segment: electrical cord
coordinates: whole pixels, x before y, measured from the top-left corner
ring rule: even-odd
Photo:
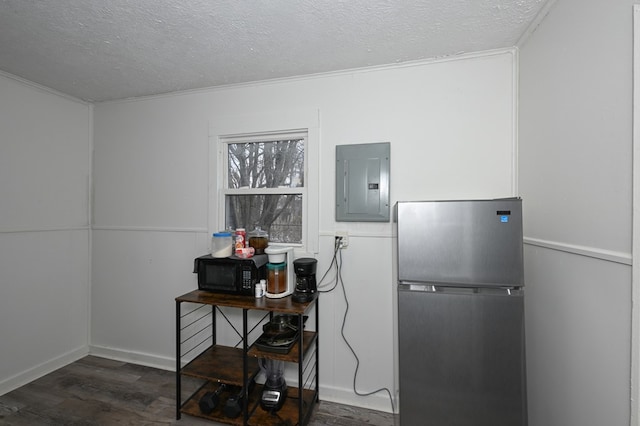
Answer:
[[[360,360],[351,344],[349,342],[344,332],[349,309],[350,306],[341,273],[342,263],[342,252],[341,243],[342,237],[335,237],[334,253],[332,261],[329,267],[323,276],[321,282],[325,277],[334,264],[336,269],[335,283],[331,289],[322,292],[330,292],[334,290],[339,283],[341,287],[346,306],[341,327],[341,335],[343,340],[356,360],[356,366],[353,378],[353,390],[356,395],[366,397],[381,392],[386,392],[390,401],[392,415],[395,414],[395,407],[391,391],[387,388],[383,387],[373,391],[367,392],[359,392],[357,389],[357,376],[360,364]]]
[[[335,237],[333,254],[331,263],[321,278],[317,285],[319,293],[328,293],[332,291],[337,287],[338,281],[338,269],[337,262],[338,264],[337,256],[340,250],[340,244],[343,237]],[[335,265],[336,270],[335,273],[335,278],[327,284],[322,285],[323,282],[327,275],[332,269]],[[334,283],[330,289],[326,290],[322,290],[321,288],[330,285],[330,283]]]

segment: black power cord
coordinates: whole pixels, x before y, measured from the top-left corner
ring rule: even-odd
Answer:
[[[341,335],[343,340],[356,360],[356,367],[353,379],[353,390],[356,395],[365,397],[376,394],[380,392],[387,392],[390,402],[392,415],[395,415],[395,408],[391,391],[387,388],[383,387],[373,391],[367,392],[359,392],[356,385],[357,381],[357,376],[360,364],[360,360],[351,344],[346,337],[344,331],[346,325],[346,321],[349,309],[349,302],[341,273],[342,263],[342,249],[341,245],[342,237],[336,235],[334,243],[334,251],[332,261],[320,281],[321,283],[332,268],[335,267],[335,276],[333,286],[327,290],[320,290],[318,291],[327,293],[332,291],[340,284],[345,302],[346,306],[341,327]]]
[[[332,291],[337,287],[339,274],[338,261],[337,256],[340,250],[340,244],[343,237],[335,237],[333,254],[331,263],[323,275],[318,283],[318,293],[328,293]],[[334,266],[336,270],[335,273],[335,278],[330,282],[334,283],[332,287],[327,290],[321,290],[322,284],[327,275],[332,269]]]

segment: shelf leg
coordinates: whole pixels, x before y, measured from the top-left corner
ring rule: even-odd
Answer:
[[[247,355],[248,349],[247,335],[248,333],[247,316],[248,310],[243,308],[243,394],[244,394],[242,403],[243,411],[244,425],[248,425],[248,400],[249,396],[248,375],[248,357]]]
[[[217,342],[216,325],[217,324],[216,319],[216,310],[218,309],[216,305],[212,305],[212,345],[216,346]]]
[[[316,346],[316,370],[315,374],[316,392],[316,396],[315,401],[319,402],[319,364],[320,359],[319,355],[320,341],[319,343],[320,338],[319,323],[319,294],[317,294],[315,306],[316,338],[315,344]]]
[[[176,300],[176,333],[175,331],[176,339],[176,403],[176,419],[180,421],[181,415],[181,376],[180,372],[181,368],[180,331],[180,325],[181,303]]]
[[[298,412],[298,421],[300,424],[303,420],[303,416],[304,402],[303,395],[304,391],[303,372],[303,346],[304,322],[302,312],[298,316],[298,322],[297,322],[299,329],[298,343],[299,347],[298,360]]]

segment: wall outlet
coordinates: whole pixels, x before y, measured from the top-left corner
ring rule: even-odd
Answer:
[[[336,231],[335,235],[336,237],[340,237],[342,238],[340,242],[340,248],[347,248],[349,243],[348,232],[346,231]]]

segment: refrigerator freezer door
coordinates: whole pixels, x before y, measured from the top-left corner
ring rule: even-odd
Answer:
[[[502,199],[500,200],[402,202],[397,203],[398,278],[400,282],[424,282],[455,286],[502,286],[519,287],[524,285],[523,269],[522,224],[521,199]]]
[[[524,349],[523,292],[517,291],[511,294],[491,292],[475,292],[471,289],[432,292],[406,290],[410,287],[400,285],[398,293],[399,314],[400,426],[523,426],[527,424]]]

